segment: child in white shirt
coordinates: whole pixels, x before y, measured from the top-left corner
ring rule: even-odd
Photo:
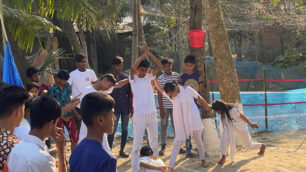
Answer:
[[[19,126],[14,129],[14,133],[17,137],[19,141],[22,141],[25,136],[29,134],[31,128],[29,123],[27,119],[31,118],[30,117],[30,106],[32,102],[32,98],[28,100],[25,104],[25,110],[24,117],[21,122]]]
[[[165,172],[169,172],[171,171],[169,167],[165,165],[163,161],[157,157],[153,156],[153,152],[151,148],[147,146],[144,146],[140,151],[140,155],[139,162],[140,172],[161,172],[159,171]]]
[[[194,99],[196,99],[198,104],[207,110],[211,110],[209,106],[206,102],[199,94],[199,93],[192,88],[188,86],[185,87],[177,85],[175,82],[165,83],[163,90],[158,84],[156,84],[159,91],[172,102],[173,106],[173,115],[174,125],[176,133],[173,145],[173,147],[170,159],[169,166],[172,170],[174,168],[176,159],[178,154],[181,147],[185,142],[185,140],[191,136],[193,136],[196,142],[199,153],[199,157],[202,162],[202,167],[206,168],[209,166],[205,159],[205,151],[202,139],[203,126],[198,107],[195,103]]]
[[[145,129],[147,130],[150,145],[153,150],[153,154],[157,157],[159,156],[158,147],[158,132],[157,117],[155,101],[154,96],[154,91],[151,82],[162,67],[162,65],[157,58],[152,55],[145,44],[145,52],[141,57],[137,59],[135,63],[132,67],[130,76],[129,80],[133,94],[133,106],[134,110],[133,119],[133,137],[134,135],[131,161],[131,166],[132,172],[137,172],[138,166],[137,164],[138,160]],[[148,56],[156,63],[156,68],[152,72],[148,73],[147,72],[150,66],[149,61],[144,57]]]
[[[212,109],[221,116],[220,124],[221,138],[221,143],[220,148],[222,157],[218,163],[219,165],[223,165],[225,162],[227,153],[229,148],[230,148],[229,154],[233,163],[236,150],[236,147],[233,132],[237,133],[240,142],[242,146],[248,150],[253,149],[260,149],[258,155],[263,155],[266,148],[265,144],[253,142],[248,130],[247,125],[248,123],[252,129],[259,128],[258,125],[249,121],[246,116],[241,113],[238,108],[228,103],[224,102],[220,100],[216,100],[212,105]]]

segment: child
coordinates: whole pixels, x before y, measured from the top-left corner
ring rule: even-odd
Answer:
[[[50,87],[49,86],[45,84],[40,82],[39,70],[33,67],[30,67],[26,69],[26,75],[31,82],[36,83],[39,87],[39,95],[44,94],[44,95],[48,94],[48,91]]]
[[[133,94],[133,105],[134,109],[133,122],[133,132],[134,138],[133,143],[131,163],[132,168],[132,172],[136,172],[138,168],[137,164],[142,141],[144,134],[145,129],[147,130],[149,139],[150,145],[153,150],[154,156],[158,157],[159,154],[158,149],[158,133],[157,116],[155,103],[154,96],[154,92],[152,88],[151,82],[162,67],[162,65],[157,58],[152,55],[145,44],[145,52],[141,57],[137,59],[135,63],[132,67],[131,72],[129,79],[131,86]],[[156,67],[151,73],[147,73],[149,66],[149,61],[144,58],[148,55],[155,63]]]
[[[174,168],[176,159],[178,154],[181,147],[184,143],[186,139],[193,135],[195,139],[199,153],[199,156],[202,162],[202,166],[207,169],[208,165],[205,160],[205,151],[202,139],[203,124],[199,114],[199,110],[194,100],[195,99],[197,100],[198,104],[205,108],[206,110],[210,110],[210,108],[206,102],[195,90],[188,86],[184,87],[180,86],[175,83],[171,82],[172,83],[166,83],[163,89],[158,86],[158,90],[163,93],[164,96],[170,99],[173,105],[173,111],[174,125],[176,133],[173,145],[173,147],[170,159],[169,166],[172,170]]]
[[[8,157],[15,145],[19,143],[17,137],[13,134],[16,127],[19,126],[23,118],[24,112],[24,105],[26,101],[29,97],[29,95],[25,89],[17,86],[13,86],[5,84],[2,84],[0,91],[0,156],[0,171],[3,171],[6,166],[6,162]]]
[[[86,138],[82,140],[80,144],[73,151],[69,161],[70,167],[70,171],[73,172],[77,171],[82,172],[92,171],[115,172],[116,168],[117,160],[113,157],[108,154],[102,146],[102,141],[105,133],[110,134],[113,132],[115,118],[114,113],[114,105],[115,103],[112,97],[98,92],[94,92],[86,95],[83,99],[81,105],[81,114],[84,122],[88,130]]]
[[[184,60],[184,66],[187,72],[180,76],[179,80],[179,84],[183,86],[190,86],[200,94],[204,93],[203,92],[203,76],[197,71],[196,70],[196,60],[195,56],[191,55],[188,55]],[[194,156],[191,151],[192,149],[191,138],[187,138],[186,143],[186,156],[189,158],[193,158]],[[202,110],[204,110],[198,104],[198,107],[200,111],[200,115],[202,114]]]
[[[139,161],[140,171],[143,172],[160,172],[158,171],[166,172],[170,172],[170,168],[166,166],[162,160],[158,158],[153,156],[153,152],[151,148],[147,146],[144,146],[140,151],[140,156]]]
[[[65,156],[65,137],[63,129],[56,128],[56,123],[62,113],[62,110],[59,104],[52,96],[43,95],[33,99],[30,109],[31,129],[29,135],[25,136],[22,142],[15,146],[15,147],[10,154],[8,160],[8,167],[10,172],[18,172],[22,171],[24,172],[39,171],[52,172],[57,171],[55,160],[49,153],[49,151],[44,142],[44,140],[52,135],[56,146],[59,164],[58,171],[63,172],[67,171]]]
[[[53,97],[60,103],[61,107],[63,107],[67,105],[71,100],[71,88],[67,81],[69,78],[69,73],[63,70],[60,70],[56,76],[56,80],[55,84],[51,87],[49,91],[49,95]],[[72,111],[68,111],[61,117],[57,123],[57,127],[62,128],[64,131],[64,126],[66,127],[69,133],[69,137],[71,142],[71,150],[72,152],[78,142],[79,136],[76,123]]]
[[[39,89],[40,87],[35,83],[33,82],[26,85],[26,90],[31,94],[33,98],[37,97],[39,93]]]
[[[264,144],[253,142],[251,137],[248,131],[247,124],[249,124],[251,128],[258,128],[260,127],[256,124],[250,122],[245,115],[244,115],[234,106],[228,103],[224,102],[220,100],[216,100],[212,105],[212,109],[217,113],[221,115],[221,121],[220,125],[221,131],[221,146],[220,146],[222,157],[220,161],[217,163],[222,166],[225,162],[227,153],[228,153],[228,148],[230,148],[230,152],[231,160],[234,161],[234,156],[236,151],[236,147],[233,132],[236,132],[239,138],[239,140],[242,146],[248,150],[253,149],[260,148],[258,155],[263,155],[265,151],[266,145]]]
[[[15,128],[14,133],[17,137],[19,141],[22,141],[25,136],[29,134],[30,130],[30,125],[28,121],[28,120],[30,117],[30,106],[32,102],[32,98],[28,100],[27,101],[25,104],[25,110],[24,117],[21,122],[19,126]]]
[[[166,144],[167,132],[169,117],[170,115],[172,126],[172,128],[174,132],[175,133],[173,121],[173,106],[171,102],[165,97],[161,95],[163,93],[158,92],[158,100],[160,112],[161,122],[161,141],[162,139],[161,145],[161,149],[159,153],[160,156],[163,156],[166,148]],[[179,78],[180,77],[178,73],[172,71],[172,66],[173,60],[170,58],[165,58],[161,60],[161,64],[163,65],[163,72],[158,78],[158,82],[162,88],[165,84],[169,82],[173,82],[173,81],[177,82]],[[181,147],[180,152],[181,153],[185,153],[186,151],[182,148]],[[156,82],[155,79],[154,82]]]

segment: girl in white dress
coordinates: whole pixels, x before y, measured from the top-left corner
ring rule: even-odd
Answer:
[[[198,107],[195,102],[195,98],[198,104],[205,108],[206,110],[210,110],[209,106],[206,102],[199,94],[199,93],[192,88],[188,86],[187,87],[179,86],[175,83],[166,83],[163,90],[159,85],[157,88],[160,92],[172,102],[173,106],[173,114],[174,126],[176,133],[173,145],[173,147],[170,159],[169,166],[172,170],[174,168],[176,159],[178,154],[181,147],[185,142],[185,140],[191,136],[193,136],[195,139],[199,153],[199,158],[201,159],[203,168],[207,168],[209,166],[205,160],[205,151],[202,139],[203,126]]]
[[[224,102],[220,100],[216,100],[212,105],[212,109],[217,113],[221,115],[220,125],[221,137],[221,144],[220,148],[222,157],[218,164],[222,166],[225,162],[227,153],[228,153],[228,148],[230,148],[229,154],[233,163],[236,150],[236,147],[233,132],[237,133],[240,143],[247,150],[260,148],[258,155],[263,155],[265,151],[266,145],[259,143],[253,142],[248,130],[247,125],[248,123],[252,129],[259,128],[258,125],[249,121],[246,116],[241,113],[237,107],[228,103]]]

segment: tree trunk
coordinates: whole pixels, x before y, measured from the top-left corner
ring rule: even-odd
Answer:
[[[90,58],[91,56],[90,61],[91,61],[90,65],[92,66],[93,70],[97,72],[99,71],[98,68],[98,61],[97,48],[96,33],[94,30],[92,33],[88,33],[91,35],[90,40],[90,45],[91,43],[90,50]]]
[[[204,144],[206,151],[207,155],[214,156],[219,154],[219,141],[215,123],[214,115],[211,111],[209,112],[203,110],[203,115],[205,119],[203,121],[205,128],[204,133],[203,131],[204,140]],[[196,59],[197,69],[204,78],[203,89],[202,95],[201,95],[206,101],[206,102],[210,103],[210,98],[208,84],[207,73],[205,65],[205,59],[204,54],[205,56],[204,48],[191,48],[190,46],[190,53],[196,57]],[[190,30],[195,29],[202,29],[203,11],[202,4],[202,0],[190,0],[190,13],[189,28]]]
[[[138,57],[138,45],[139,37],[138,39],[139,33],[138,35],[139,30],[138,23],[138,16],[140,15],[139,12],[139,7],[140,1],[138,0],[132,0],[132,21],[133,25],[132,38],[132,64],[131,62],[132,66]]]
[[[88,63],[88,57],[87,46],[84,34],[82,28],[79,28],[79,37],[77,34],[74,28],[73,23],[72,21],[62,21],[63,27],[63,31],[66,35],[71,45],[71,47],[74,53],[74,55],[80,54],[84,55]]]
[[[206,20],[208,24],[208,29],[210,34],[210,38],[213,52],[216,71],[219,82],[219,88],[222,101],[223,100],[230,103],[237,103],[241,105],[240,93],[236,70],[234,64],[233,58],[232,57],[227,35],[224,23],[223,15],[220,7],[219,0],[203,0],[204,4],[204,9]]]
[[[242,61],[242,35],[243,35],[241,30],[240,30],[235,34],[237,34],[236,41],[236,49],[237,59],[238,61]]]

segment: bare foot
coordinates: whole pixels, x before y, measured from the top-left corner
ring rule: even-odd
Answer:
[[[223,154],[222,157],[218,162],[219,165],[222,166],[224,165],[226,158]]]
[[[202,167],[204,168],[208,168],[209,166],[209,164],[205,161],[207,160],[202,160]]]
[[[260,152],[259,150],[258,155],[263,155],[265,151],[266,147],[265,143],[264,145],[263,143],[261,147],[260,148]]]

